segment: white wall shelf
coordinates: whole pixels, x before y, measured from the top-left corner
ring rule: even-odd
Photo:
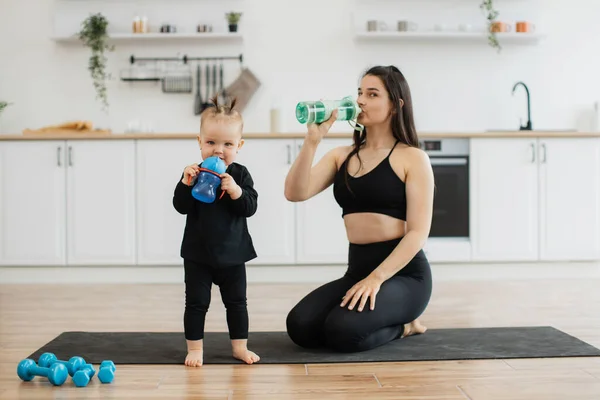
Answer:
[[[386,40],[409,41],[427,41],[427,40],[456,42],[465,41],[478,41],[487,42],[487,32],[451,32],[429,31],[399,32],[395,31],[389,32],[384,31],[374,32],[365,32],[356,33],[355,38],[358,40]],[[497,33],[497,37],[500,44],[536,44],[545,37],[545,35],[536,33]]]
[[[208,32],[206,33],[138,33],[109,33],[109,41],[113,42],[130,41],[141,41],[186,40],[224,40],[241,41],[243,38],[242,34],[238,32]],[[56,36],[51,39],[57,42],[80,42],[76,34],[68,36]]]

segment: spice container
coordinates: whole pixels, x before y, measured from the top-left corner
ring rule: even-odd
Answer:
[[[144,15],[141,19],[140,28],[140,33],[148,33],[149,30],[148,25],[148,18],[145,16]]]
[[[134,16],[132,28],[133,33],[138,33],[140,32],[140,28],[141,20],[139,16],[136,16],[135,18]]]

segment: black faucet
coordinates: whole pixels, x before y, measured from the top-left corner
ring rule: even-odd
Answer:
[[[530,99],[530,95],[529,90],[526,84],[522,82],[518,81],[513,87],[512,92],[513,96],[516,89],[519,85],[523,86],[526,92],[527,96],[527,116],[528,120],[526,125],[524,126],[520,126],[520,130],[532,130],[531,114]]]

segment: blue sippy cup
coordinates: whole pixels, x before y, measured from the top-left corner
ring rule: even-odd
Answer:
[[[214,156],[208,158],[201,163],[200,170],[197,181],[192,190],[192,196],[199,201],[206,203],[213,203],[216,198],[217,189],[221,182],[220,175],[226,171],[225,162],[218,157]]]

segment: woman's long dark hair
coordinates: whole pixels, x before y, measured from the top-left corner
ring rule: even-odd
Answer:
[[[383,83],[389,95],[389,98],[392,103],[393,111],[391,119],[392,133],[396,140],[409,146],[415,147],[419,147],[418,135],[415,127],[411,94],[408,83],[404,76],[396,66],[376,66],[371,68],[364,73],[363,77],[369,75],[379,77]],[[367,135],[367,128],[365,127],[362,131],[354,130],[353,137],[353,148],[345,160],[345,178],[348,187],[348,162],[352,156],[356,154],[361,166],[362,162],[358,153],[361,147],[365,144]]]

